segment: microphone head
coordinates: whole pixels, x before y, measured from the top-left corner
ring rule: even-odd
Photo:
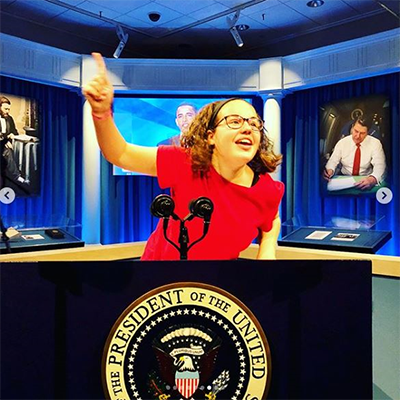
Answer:
[[[150,208],[152,215],[158,218],[168,218],[173,214],[175,206],[175,204],[173,200],[170,196],[163,194],[161,194],[156,197],[153,201]]]
[[[214,208],[212,201],[209,198],[205,197],[199,197],[199,198],[190,202],[189,207],[190,212],[195,216],[205,219],[205,221],[209,221]]]

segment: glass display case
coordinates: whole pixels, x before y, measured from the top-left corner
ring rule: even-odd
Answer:
[[[83,247],[85,242],[81,240],[81,225],[68,217],[55,215],[47,216],[32,215],[16,216],[12,216],[8,215],[1,218],[6,231],[6,238],[3,232],[1,233],[0,250],[0,254],[12,252],[12,253],[45,250],[79,247]]]
[[[367,217],[336,215],[324,215],[320,218],[316,217],[307,217],[301,214],[283,223],[282,224],[282,236],[278,243],[281,246],[310,248],[329,250],[345,251],[374,254],[392,237],[391,231],[378,230],[379,222],[383,220],[384,216]]]

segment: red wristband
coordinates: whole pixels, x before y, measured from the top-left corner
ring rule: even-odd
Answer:
[[[113,113],[111,109],[109,109],[109,110],[105,112],[100,115],[98,115],[92,112],[92,116],[94,120],[105,120],[109,118],[110,117],[112,117]]]

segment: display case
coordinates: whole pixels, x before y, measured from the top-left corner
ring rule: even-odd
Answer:
[[[325,215],[318,219],[314,217],[306,217],[302,214],[287,221],[282,224],[282,236],[278,243],[280,246],[284,246],[343,251],[374,254],[392,237],[391,231],[376,229],[385,216],[365,217],[361,217],[337,215]]]
[[[50,250],[66,248],[83,247],[85,242],[81,240],[81,225],[70,218],[56,215],[48,216],[31,215],[27,216],[8,216],[2,217],[3,225],[7,229],[6,236],[1,233],[0,250],[0,254],[46,250]]]

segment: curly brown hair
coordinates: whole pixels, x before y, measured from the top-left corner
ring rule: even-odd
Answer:
[[[230,99],[223,101],[218,101],[205,105],[199,112],[191,124],[188,131],[181,136],[181,146],[187,149],[190,155],[192,163],[192,169],[194,173],[202,175],[206,174],[209,170],[211,163],[214,146],[208,143],[209,130],[214,131],[216,126],[211,126],[215,121],[218,114],[222,107],[229,101],[238,99]],[[256,174],[264,174],[268,172],[274,172],[277,167],[282,161],[282,155],[276,155],[273,151],[273,142],[266,136],[266,131],[263,127],[261,134],[260,146],[254,158],[248,164]]]

